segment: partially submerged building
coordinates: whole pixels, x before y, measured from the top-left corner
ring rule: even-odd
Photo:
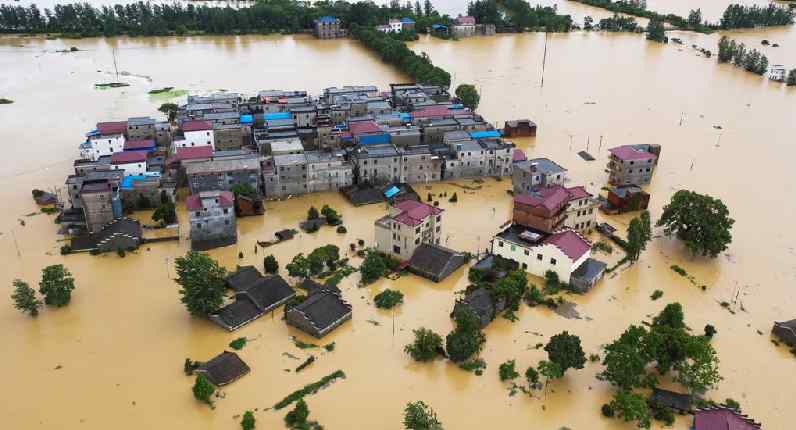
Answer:
[[[233,331],[242,327],[290,300],[296,293],[281,276],[277,275],[263,277],[257,269],[252,266],[245,266],[240,268],[234,273],[226,278],[227,285],[235,291],[234,301],[226,305],[210,316],[210,320],[229,331]]]
[[[513,222],[517,224],[540,230],[546,233],[552,233],[560,229],[569,228],[583,233],[590,232],[596,225],[596,212],[597,200],[581,186],[565,188],[559,185],[535,188],[526,194],[518,194],[514,195],[513,214]]]
[[[347,33],[345,29],[342,27],[342,23],[340,19],[330,16],[322,16],[314,21],[314,33],[317,38],[322,39],[329,39],[345,37]]]
[[[205,191],[221,190],[228,191],[237,184],[246,184],[260,194],[261,190],[262,172],[258,154],[241,154],[237,156],[223,157],[216,156],[206,161],[193,161],[185,165],[185,169],[189,188],[193,194]]]
[[[484,287],[480,287],[466,293],[463,299],[457,300],[454,307],[451,317],[455,316],[457,312],[466,309],[474,313],[478,318],[481,327],[484,328],[497,317],[497,315],[505,309],[505,300],[496,300],[488,288]]]
[[[336,292],[325,289],[308,296],[303,302],[291,308],[286,312],[285,317],[287,324],[291,325],[316,338],[321,338],[352,317],[352,307]]]
[[[694,414],[694,418],[692,430],[762,430],[761,425],[739,411],[725,407],[715,407],[711,408],[698,409]]]
[[[649,184],[653,175],[659,159],[661,149],[660,145],[638,144],[640,145],[625,145],[609,149],[610,155],[610,159],[607,167],[610,173],[609,178],[610,185],[625,185],[629,184],[640,185]]]
[[[567,170],[553,161],[547,158],[524,159],[524,154],[517,154],[520,159],[513,162],[512,181],[513,189],[515,193],[528,193],[533,189],[537,187],[543,187],[555,185],[559,185],[563,186],[567,178]]]
[[[464,254],[435,244],[422,243],[415,250],[410,259],[407,267],[410,272],[436,282],[440,282],[449,276],[465,263],[467,260]]]
[[[208,361],[200,365],[194,372],[198,374],[202,374],[215,386],[220,387],[232,383],[250,372],[249,366],[234,352],[225,351]]]
[[[405,200],[397,203],[391,207],[388,215],[379,219],[375,223],[375,229],[376,249],[384,253],[394,256],[403,261],[408,261],[422,243],[439,245],[442,234],[442,214],[443,210],[425,203],[412,200]]]
[[[189,196],[186,201],[186,206],[189,213],[191,246],[193,250],[206,250],[218,247],[227,246],[237,242],[236,217],[234,207],[234,195],[228,191],[205,191]]]
[[[660,406],[665,407],[678,412],[679,413],[690,413],[692,410],[692,397],[688,394],[684,394],[654,387],[649,401]]]
[[[630,184],[610,187],[606,199],[601,202],[600,209],[607,214],[620,214],[633,211],[646,210],[648,207],[650,195],[638,186]]]
[[[521,137],[536,136],[537,126],[534,122],[528,119],[521,119],[517,120],[506,121],[504,127],[504,136],[509,137]]]

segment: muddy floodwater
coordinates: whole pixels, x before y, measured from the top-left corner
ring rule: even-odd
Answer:
[[[186,213],[180,212],[182,241],[146,246],[126,256],[61,255],[53,216],[36,213],[29,190],[62,186],[83,135],[98,121],[152,114],[165,99],[146,94],[152,88],[171,86],[190,91],[233,90],[248,92],[269,88],[306,89],[316,94],[324,87],[349,84],[387,84],[407,79],[350,40],[319,41],[306,37],[210,37],[48,41],[37,38],[0,38],[0,95],[16,102],[0,107],[0,136],[5,152],[0,159],[0,291],[0,328],[3,344],[0,414],[5,429],[236,429],[243,411],[256,409],[257,429],[283,428],[284,411],[264,411],[287,394],[340,368],[348,377],[307,398],[312,417],[329,429],[399,429],[407,401],[423,400],[433,406],[446,429],[632,429],[630,425],[600,417],[599,409],[613,390],[594,376],[603,367],[593,362],[551,384],[545,392],[511,397],[496,375],[499,364],[513,358],[522,370],[547,356],[533,346],[564,330],[580,335],[587,354],[601,352],[599,347],[676,300],[684,305],[688,324],[697,333],[709,322],[719,330],[714,340],[724,381],[707,396],[720,401],[731,396],[768,429],[792,429],[795,359],[785,348],[772,345],[769,334],[772,322],[796,318],[796,232],[790,224],[796,214],[793,160],[796,155],[796,90],[702,57],[690,48],[691,42],[714,49],[718,35],[692,35],[685,46],[652,44],[639,35],[574,33],[548,36],[544,84],[540,85],[544,34],[503,35],[449,42],[425,38],[411,45],[454,74],[454,83],[474,82],[482,94],[481,113],[494,123],[527,116],[540,124],[537,138],[514,140],[531,156],[548,156],[569,169],[571,180],[597,194],[606,181],[607,146],[652,142],[663,146],[661,162],[650,187],[653,220],[672,193],[683,187],[722,198],[736,220],[731,247],[713,261],[692,257],[676,242],[657,236],[635,265],[610,275],[587,295],[569,297],[581,319],[568,319],[546,309],[522,306],[515,324],[499,318],[485,330],[487,341],[482,356],[488,366],[483,376],[472,375],[443,360],[416,365],[402,351],[416,327],[428,327],[444,335],[453,327],[448,315],[458,292],[467,286],[466,267],[438,285],[411,275],[358,289],[356,273],[341,283],[343,294],[353,305],[353,319],[318,343],[336,342],[335,351],[297,349],[289,337],[314,341],[282,322],[280,309],[231,335],[208,322],[191,318],[179,302],[173,261],[188,250]],[[385,213],[384,204],[354,208],[337,194],[327,193],[267,203],[265,216],[238,220],[239,244],[209,253],[229,269],[248,263],[261,268],[263,256],[274,252],[282,268],[296,254],[330,242],[345,250],[359,238],[373,244],[373,221]],[[486,247],[489,239],[510,216],[509,179],[417,185],[418,193],[458,192],[459,203],[443,201],[446,246],[473,252]],[[224,350],[230,341],[242,335],[251,340],[240,353],[253,372],[223,390],[215,411],[198,403],[191,394],[193,379],[183,375],[183,359],[205,360]],[[14,277],[36,286],[42,266],[64,263],[77,279],[70,305],[62,309],[46,309],[35,320],[16,312],[8,299]],[[340,211],[349,233],[342,235],[329,228],[254,253],[256,240],[268,240],[276,230],[296,226],[311,205],[329,204]],[[796,68],[796,38],[791,28],[739,33],[757,46],[762,38],[782,40],[780,48],[765,48],[775,60]],[[92,85],[108,78],[113,46],[130,87],[100,91]],[[393,311],[377,310],[372,296],[387,287],[403,290],[406,302]],[[706,292],[669,269],[674,263],[683,267]],[[289,372],[311,353],[318,359],[301,373]],[[597,216],[624,230],[628,216]],[[576,153],[587,149],[598,161],[585,162]],[[81,49],[76,54],[55,53],[69,45]],[[662,300],[649,300],[656,288],[665,291]]]

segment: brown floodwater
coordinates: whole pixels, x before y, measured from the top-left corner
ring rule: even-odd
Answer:
[[[613,389],[594,378],[601,366],[592,362],[550,385],[546,392],[511,397],[496,375],[499,363],[514,358],[522,370],[546,357],[533,346],[564,330],[580,335],[587,353],[596,353],[628,327],[660,311],[668,302],[681,301],[694,333],[710,322],[718,328],[715,344],[725,380],[708,396],[715,399],[736,398],[747,413],[771,429],[791,429],[793,388],[789,381],[796,371],[796,360],[785,348],[772,346],[768,335],[773,321],[795,318],[796,234],[787,222],[796,214],[793,180],[795,88],[784,87],[697,55],[689,48],[648,43],[640,35],[575,33],[549,36],[543,88],[540,82],[544,34],[505,35],[448,42],[425,38],[411,46],[455,74],[455,83],[474,82],[483,94],[480,111],[492,122],[529,116],[540,125],[538,137],[514,141],[532,156],[548,156],[568,168],[573,182],[597,193],[605,182],[606,147],[623,144],[652,143],[663,145],[662,161],[649,188],[654,219],[673,192],[684,187],[723,198],[736,221],[731,248],[714,260],[691,258],[679,243],[657,236],[636,265],[609,276],[587,295],[570,297],[582,319],[567,319],[546,309],[522,307],[515,324],[499,318],[485,330],[488,339],[482,356],[489,365],[483,377],[472,375],[445,361],[415,364],[401,351],[421,325],[444,335],[453,327],[448,316],[458,292],[468,285],[464,268],[439,285],[411,275],[358,289],[356,273],[342,282],[343,293],[354,307],[354,318],[318,343],[337,343],[334,352],[296,349],[289,336],[313,341],[282,322],[280,310],[232,334],[188,315],[178,298],[173,261],[188,250],[188,240],[150,245],[122,259],[117,256],[58,255],[57,228],[50,215],[25,216],[37,210],[30,197],[30,188],[61,186],[84,133],[97,121],[153,113],[163,99],[149,96],[147,90],[165,85],[193,91],[304,88],[316,93],[325,86],[367,83],[381,86],[407,79],[349,40],[317,41],[307,37],[215,37],[50,41],[22,38],[0,38],[0,95],[16,101],[0,107],[0,141],[5,142],[6,156],[0,159],[0,243],[2,296],[9,297],[14,277],[36,284],[43,265],[63,263],[75,274],[77,287],[68,308],[44,310],[35,320],[16,312],[8,302],[0,308],[5,353],[0,377],[6,385],[0,397],[3,428],[18,429],[133,429],[150,428],[235,429],[243,411],[257,409],[258,428],[282,428],[284,412],[263,411],[292,391],[339,368],[349,376],[307,399],[312,417],[330,429],[399,429],[405,402],[422,399],[433,406],[447,429],[513,428],[629,430],[632,426],[600,417],[599,406],[609,399]],[[296,226],[310,205],[331,204],[341,212],[349,233],[340,236],[330,228],[269,248],[283,266],[296,254],[332,242],[344,249],[360,238],[373,243],[373,221],[385,213],[384,205],[353,208],[337,194],[324,193],[266,204],[265,216],[239,220],[239,244],[209,253],[230,269],[239,263],[260,266],[265,252],[254,253],[255,241],[270,239],[275,230]],[[446,245],[460,250],[480,250],[510,215],[509,181],[486,180],[477,192],[463,189],[473,181],[417,186],[420,194],[458,191],[459,203],[443,202]],[[253,372],[223,390],[215,411],[199,404],[191,395],[192,380],[181,373],[184,358],[209,359],[241,335],[252,340],[240,353]],[[132,86],[99,92],[92,84],[108,79],[112,47],[117,47],[120,69],[142,77],[124,77]],[[394,311],[376,310],[371,297],[388,286],[405,292],[405,303]],[[284,372],[300,364],[283,352],[304,358],[313,353],[319,359],[302,373]],[[777,34],[795,43],[793,29],[743,33],[753,40]],[[708,290],[704,292],[670,270],[672,263],[683,267]],[[784,60],[796,65],[793,43],[780,47]],[[598,217],[624,229],[629,216]],[[713,46],[717,36],[692,36],[696,43]],[[599,160],[586,163],[575,153],[585,148]],[[82,52],[61,55],[55,50],[74,45]],[[660,301],[648,298],[656,288],[666,292]],[[731,301],[734,314],[719,305]]]

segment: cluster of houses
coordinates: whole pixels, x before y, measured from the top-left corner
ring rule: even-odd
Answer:
[[[496,26],[492,24],[478,24],[474,16],[466,16],[458,15],[449,25],[440,23],[432,24],[431,31],[436,34],[459,38],[463,38],[475,36],[487,36],[496,34]],[[333,16],[323,16],[313,21],[313,34],[320,39],[328,39],[343,38],[349,35],[340,19]],[[375,26],[375,30],[385,33],[398,33],[415,30],[416,22],[408,17],[389,19],[387,23]]]

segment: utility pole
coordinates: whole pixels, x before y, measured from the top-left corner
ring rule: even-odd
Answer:
[[[545,32],[544,44],[543,59],[541,77],[541,88],[543,88],[544,82],[544,73],[546,61],[547,45],[547,40],[548,34],[549,33]]]

